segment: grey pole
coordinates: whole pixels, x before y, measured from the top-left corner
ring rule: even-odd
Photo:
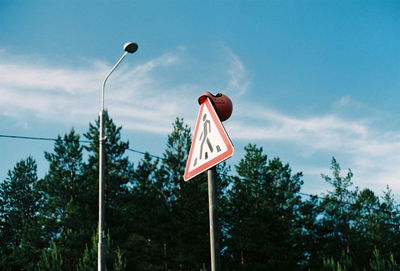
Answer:
[[[105,271],[106,262],[105,259],[105,202],[104,198],[105,186],[105,151],[104,147],[106,138],[104,135],[104,118],[105,112],[104,107],[105,89],[105,85],[107,80],[111,74],[117,67],[125,57],[129,53],[133,53],[137,51],[138,47],[136,43],[126,43],[124,46],[124,53],[104,79],[102,87],[101,105],[101,109],[99,113],[99,166],[99,205],[98,240],[98,271]]]
[[[104,147],[104,114],[105,112],[103,107],[99,114],[100,121],[99,142],[99,209],[98,242],[98,271],[105,271],[105,248],[104,244],[105,234],[105,203],[104,199],[105,177],[105,167],[104,162],[105,158]]]
[[[219,236],[218,232],[219,230],[218,226],[217,205],[217,188],[216,177],[217,179],[216,170],[216,165],[207,171],[208,175],[208,186],[209,208],[210,235],[211,266],[211,271],[221,271],[220,260]]]

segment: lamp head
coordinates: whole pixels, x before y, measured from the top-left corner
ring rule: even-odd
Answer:
[[[125,44],[124,47],[124,51],[128,52],[129,53],[133,53],[137,51],[138,47],[138,45],[137,44],[132,42],[129,42]]]

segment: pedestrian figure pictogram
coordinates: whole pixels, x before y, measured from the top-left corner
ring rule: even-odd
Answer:
[[[197,175],[211,167],[219,163],[233,155],[233,146],[209,99],[208,99],[201,104],[190,151],[185,172],[184,179],[187,180]]]
[[[197,164],[198,159],[202,160],[203,156],[203,152],[204,154],[204,159],[207,160],[209,156],[207,151],[214,152],[214,149],[211,143],[209,137],[210,132],[211,134],[211,123],[209,119],[207,119],[207,114],[204,114],[202,119],[203,121],[203,129],[198,140],[201,141],[200,148],[200,154],[198,158],[195,158],[193,167],[194,166],[198,165]],[[220,145],[216,145],[215,148],[217,152],[221,151]],[[204,148],[204,144],[207,143],[208,151]]]

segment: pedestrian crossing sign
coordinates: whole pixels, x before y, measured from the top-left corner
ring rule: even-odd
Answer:
[[[231,157],[234,152],[234,148],[209,98],[207,98],[200,106],[195,129],[184,175],[184,180],[187,181],[205,171]]]

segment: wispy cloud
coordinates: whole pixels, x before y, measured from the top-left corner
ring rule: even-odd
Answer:
[[[321,116],[305,117],[301,118],[281,113],[272,109],[260,107],[260,105],[246,103],[242,108],[251,108],[252,110],[242,111],[241,116],[247,121],[238,122],[230,124],[230,128],[235,131],[235,137],[245,139],[272,140],[283,141],[294,140],[306,144],[310,144],[314,149],[332,147],[334,138],[354,137],[362,138],[368,135],[368,127],[361,122],[357,121],[344,120],[333,114]],[[240,128],[246,125],[246,129]],[[250,123],[255,123],[253,127]]]
[[[344,168],[351,168],[355,174],[356,185],[375,188],[379,191],[383,191],[387,184],[391,186],[395,192],[400,193],[400,189],[396,188],[400,177],[400,155],[400,131],[382,131],[374,127],[377,119],[358,119],[351,116],[344,117],[337,114],[333,111],[325,115],[302,117],[286,114],[254,104],[247,104],[240,106],[252,110],[242,111],[238,120],[233,121],[226,125],[231,137],[235,139],[263,142],[275,142],[285,148],[284,146],[296,146],[296,150],[301,153],[305,160],[309,160],[313,156],[317,156],[321,153],[329,153],[333,156],[338,155],[345,158]],[[320,173],[330,173],[326,170],[317,172],[314,170],[315,166],[306,166],[304,172],[317,178]],[[350,103],[350,99],[345,97],[338,102],[343,106]],[[329,159],[326,163],[328,169]],[[310,168],[309,173],[306,168]],[[334,105],[339,104],[335,101]]]
[[[251,80],[249,73],[245,66],[238,56],[229,48],[225,47],[228,57],[230,63],[228,67],[228,71],[229,79],[228,89],[237,95],[237,96],[241,96],[247,92],[249,88]]]
[[[111,66],[96,61],[83,68],[67,67],[59,68],[46,65],[38,65],[33,61],[21,61],[15,64],[11,64],[3,60],[0,66],[0,71],[2,75],[0,79],[0,101],[1,113],[10,117],[23,118],[27,116],[31,116],[50,121],[61,121],[74,123],[93,119],[99,109],[101,82]],[[106,88],[106,96],[107,106],[113,109],[115,113],[127,118],[141,121],[143,125],[131,125],[129,128],[157,132],[165,132],[172,119],[181,113],[177,104],[174,100],[168,101],[166,95],[159,95],[160,90],[157,80],[153,74],[156,69],[164,69],[176,64],[179,60],[179,53],[171,52],[138,65],[132,68],[128,65],[122,65],[120,72],[116,71]]]
[[[240,58],[229,49],[225,48],[225,61],[228,65],[226,69],[221,71],[222,84],[235,95],[243,97],[235,102],[235,116],[225,124],[232,139],[244,141],[275,142],[284,148],[288,144],[295,147],[306,158],[322,152],[328,152],[346,157],[346,167],[352,168],[357,179],[361,179],[366,186],[373,186],[383,190],[387,183],[395,189],[400,176],[400,142],[400,131],[383,132],[374,127],[374,121],[369,118],[356,118],[351,115],[339,115],[335,110],[356,104],[349,96],[344,96],[331,105],[332,113],[301,116],[281,112],[277,109],[265,107],[257,101],[245,101],[243,94],[249,91],[251,84],[251,76]],[[0,114],[8,118],[14,118],[21,127],[26,127],[24,120],[33,117],[46,121],[71,123],[71,127],[79,123],[85,125],[96,116],[100,106],[100,93],[102,80],[112,65],[97,60],[82,67],[56,67],[31,59],[10,62],[5,56],[0,63]],[[185,57],[191,52],[183,46],[166,53],[133,66],[127,61],[113,74],[106,86],[106,105],[114,118],[123,123],[124,129],[145,131],[150,133],[165,134],[170,132],[172,122],[177,116],[184,117],[189,124],[194,124],[197,105],[196,97],[204,89],[199,81],[192,78],[188,80],[178,74],[173,74],[174,78],[181,78],[165,85],[165,73],[172,72],[177,66],[184,70],[187,64]],[[318,167],[308,166],[311,174],[315,174],[314,169]]]
[[[57,122],[86,123],[96,115],[99,109],[101,84],[111,65],[97,60],[87,62],[85,67],[67,67],[53,66],[41,59],[25,58],[9,60],[5,52],[1,51],[0,58],[3,58],[0,64],[0,71],[2,75],[0,79],[0,114],[22,119],[28,115],[39,119]],[[190,120],[194,120],[193,107],[197,107],[196,97],[203,89],[200,79],[188,81],[184,77],[177,74],[172,74],[172,78],[180,78],[173,83],[165,84],[167,77],[176,68],[185,69],[187,49],[183,46],[179,47],[166,53],[133,66],[129,61],[124,61],[107,82],[105,95],[107,107],[115,118],[124,123],[124,128],[156,133],[169,133],[172,120],[177,116],[184,117]],[[246,70],[238,57],[230,50],[225,48],[228,53],[223,56],[228,64],[226,70],[221,70],[221,78],[227,78],[222,84],[228,89],[240,94],[246,90],[247,86],[245,75]],[[198,65],[206,65],[200,61]]]

